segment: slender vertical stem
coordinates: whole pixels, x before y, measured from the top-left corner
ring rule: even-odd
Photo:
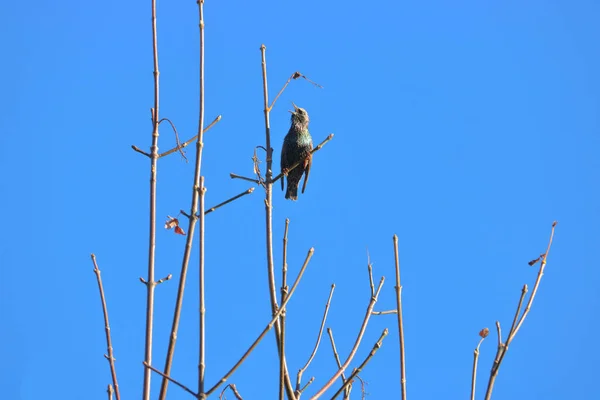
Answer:
[[[203,219],[204,217],[204,212],[200,212],[201,216],[197,216],[199,197],[199,193],[203,186],[200,182],[203,146],[204,103],[204,33],[203,0],[198,0],[199,12],[200,42],[200,68],[199,119],[196,146],[196,157],[192,195],[189,217],[188,231],[182,263],[180,278],[171,331],[168,349],[163,372],[165,376],[170,376],[180,319],[189,262],[193,241],[197,219],[202,218],[200,228],[201,246],[203,255],[204,229]],[[159,400],[165,400],[169,381],[163,377],[161,384],[161,388]],[[201,268],[203,274],[203,259]]]
[[[285,354],[285,320],[286,312],[285,310],[281,313],[280,320],[281,328],[280,345],[281,349],[280,356],[280,371],[279,394],[279,399],[284,400],[285,376],[285,364],[283,355]],[[282,273],[281,300],[282,305],[284,303],[286,298],[288,289],[287,284],[287,238],[289,226],[289,219],[286,218],[283,242],[283,250]]]
[[[153,126],[151,152],[150,153],[151,165],[150,188],[150,216],[148,260],[148,272],[146,282],[147,293],[146,314],[145,345],[145,355],[144,359],[146,363],[152,364],[153,319],[155,279],[154,280],[155,260],[156,236],[156,192],[158,151],[159,123],[159,73],[156,16],[156,0],[151,0],[152,14],[153,55],[154,67],[154,106],[152,110],[152,122]],[[143,400],[150,400],[151,371],[144,367]]]
[[[116,398],[116,400],[120,400],[120,395],[118,382],[115,367],[112,342],[110,333],[111,331],[109,323],[108,312],[101,276],[101,272],[97,264],[96,258],[94,254],[91,254],[91,258],[94,266],[94,272],[96,276],[100,294],[105,324],[105,330],[107,345],[107,353],[106,358],[108,359]],[[109,383],[108,388],[109,397],[112,397],[113,388]]]
[[[477,369],[479,353],[479,348],[485,337],[482,337],[479,342],[475,350],[474,351],[474,357],[472,373],[471,397],[471,400],[475,400],[476,377],[477,373]]]
[[[266,245],[269,289],[272,312],[273,316],[277,313],[278,309],[274,269],[273,250],[272,223],[272,188],[273,184],[272,175],[272,153],[270,133],[270,123],[267,76],[266,65],[266,47],[263,43],[261,47],[263,88],[266,142],[267,162],[267,166],[265,188],[266,195],[265,202],[266,230]],[[283,360],[285,372],[285,383],[287,395],[289,399],[295,399],[294,392],[285,361],[285,354],[281,346],[281,327],[277,319],[275,326],[276,342],[280,356]]]
[[[400,356],[400,367],[401,389],[401,399],[406,400],[406,386],[405,363],[404,338],[401,295],[402,289],[400,278],[400,268],[398,246],[398,236],[394,234],[393,238],[395,259],[396,283],[395,289],[396,293],[397,314],[399,334]]]
[[[204,177],[200,177],[199,194],[200,199],[199,212],[199,295],[200,320],[199,323],[199,354],[198,377],[198,393],[200,399],[205,399],[204,387],[205,371],[206,367],[205,360],[205,289],[204,291],[205,284],[204,275],[205,271],[204,254],[204,244],[205,226],[204,222],[205,216],[204,211],[205,205],[204,203],[206,190],[204,186]],[[199,78],[200,83],[199,92],[199,120],[198,124],[199,140],[201,140],[203,135],[204,119],[204,106],[205,102],[204,95],[204,81],[205,77],[204,58],[204,9],[203,11],[204,0],[198,0],[199,24],[200,43],[199,48],[200,65]],[[202,156],[200,151],[199,157]]]

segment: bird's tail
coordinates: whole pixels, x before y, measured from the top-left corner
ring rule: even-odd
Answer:
[[[298,191],[298,183],[293,184],[295,183],[288,182],[285,198],[288,199],[295,201],[298,197],[297,193]]]

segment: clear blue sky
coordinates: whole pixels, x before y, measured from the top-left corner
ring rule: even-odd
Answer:
[[[229,172],[250,175],[252,148],[264,143],[259,45],[267,45],[271,97],[296,69],[325,87],[320,90],[301,80],[292,83],[271,114],[276,161],[288,125],[291,100],[308,110],[315,143],[335,132],[335,139],[316,155],[307,191],[296,203],[285,201],[279,189],[275,193],[275,258],[279,266],[284,219],[291,218],[289,262],[294,275],[311,245],[317,250],[289,310],[288,362],[294,374],[310,354],[331,282],[337,285],[327,326],[333,328],[340,354],[348,353],[369,300],[366,261],[367,246],[377,275],[387,277],[377,310],[394,308],[392,234],[399,234],[404,290],[408,390],[411,399],[466,398],[469,392],[472,355],[480,329],[499,319],[507,331],[523,284],[534,282],[537,269],[526,264],[545,250],[552,220],[559,220],[553,249],[533,310],[511,347],[497,381],[494,399],[561,399],[597,397],[598,322],[600,273],[596,265],[599,239],[600,59],[598,55],[600,5],[594,1],[529,1],[387,2],[335,1],[226,2],[206,0],[206,119],[222,114],[224,119],[206,136],[203,170],[209,206],[247,189],[251,183],[229,179]],[[1,7],[0,182],[4,227],[0,233],[0,346],[1,350],[0,387],[4,399],[103,399],[110,380],[99,297],[89,253],[96,253],[103,273],[123,398],[141,398],[145,292],[137,277],[146,275],[149,161],[129,148],[133,144],[145,149],[150,145],[152,93],[150,1],[4,2]],[[207,381],[210,385],[228,369],[269,320],[264,244],[263,192],[259,191],[207,216]],[[158,7],[161,84],[161,115],[174,121],[183,140],[197,129],[197,9],[194,1],[160,2]],[[386,326],[391,332],[363,375],[371,399],[398,398],[398,344],[394,316],[373,317],[354,366],[365,356]],[[197,356],[197,255],[194,251],[175,360],[174,377],[195,387]],[[232,379],[246,399],[275,399],[277,362],[271,334]],[[159,161],[158,221],[189,207],[192,167],[175,154]],[[155,365],[163,364],[177,284],[176,279],[156,289]],[[157,277],[179,273],[184,237],[158,229]],[[316,390],[335,369],[326,336],[305,380],[316,375]],[[481,397],[497,340],[493,333],[482,346],[478,392]],[[161,151],[173,147],[174,135],[164,126],[159,141]],[[171,385],[172,400],[190,396]]]

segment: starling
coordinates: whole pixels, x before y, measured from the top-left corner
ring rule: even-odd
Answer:
[[[313,147],[312,139],[308,129],[309,119],[307,112],[303,109],[298,107],[292,103],[294,107],[294,111],[290,110],[291,116],[291,126],[287,134],[284,139],[281,155],[281,171],[287,174],[287,189],[285,199],[297,200],[298,186],[303,174],[305,173],[304,183],[302,189],[303,194],[306,187],[312,161],[312,156],[311,151]],[[298,162],[302,163],[292,170],[287,171]],[[281,179],[282,191],[284,186],[284,179]]]

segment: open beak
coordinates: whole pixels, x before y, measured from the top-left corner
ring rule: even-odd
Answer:
[[[295,113],[298,109],[300,107],[296,106],[292,101],[293,108],[294,106],[294,111],[288,110],[290,113],[295,114]]]

